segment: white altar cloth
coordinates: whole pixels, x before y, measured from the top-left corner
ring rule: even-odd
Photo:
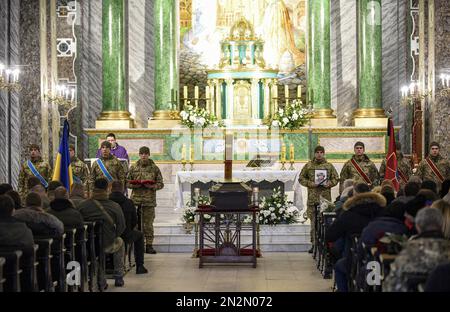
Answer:
[[[301,212],[304,207],[301,186],[299,182],[299,171],[265,170],[253,170],[239,171],[233,170],[233,179],[237,179],[246,182],[251,180],[257,182],[261,182],[265,180],[269,182],[279,181],[284,183],[284,191],[287,192],[294,191],[293,203]],[[207,183],[213,181],[218,182],[224,179],[224,172],[219,170],[212,170],[210,171],[180,171],[176,173],[175,185],[176,207],[178,209],[183,208],[185,202],[183,198],[183,192],[191,192],[191,184],[198,182]]]

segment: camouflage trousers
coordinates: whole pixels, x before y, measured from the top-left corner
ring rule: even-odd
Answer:
[[[307,212],[306,210],[307,217],[310,221],[310,240],[312,244],[314,244],[315,232],[315,223],[316,223],[314,211],[315,208],[314,205],[308,205],[307,208]]]
[[[153,224],[155,217],[155,207],[153,206],[142,206],[143,229],[145,240],[145,245],[152,245],[154,237],[154,233]]]

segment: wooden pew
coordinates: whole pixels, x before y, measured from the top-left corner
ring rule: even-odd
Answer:
[[[80,285],[78,290],[81,292],[87,292],[88,279],[89,267],[91,263],[88,258],[86,243],[87,243],[87,227],[86,223],[83,227],[77,229],[75,236],[75,259],[79,264],[80,262],[81,272]]]
[[[96,222],[83,222],[87,228],[87,250],[88,260],[90,264],[89,267],[89,291],[93,292],[98,290],[98,259],[96,251],[96,239],[95,228]]]
[[[106,283],[105,271],[106,267],[106,256],[104,251],[103,236],[103,220],[97,220],[94,228],[95,234],[95,249],[98,260],[98,287],[101,292],[106,289],[107,285],[103,285]]]
[[[0,257],[0,292],[3,292],[4,286],[3,286],[6,281],[6,280],[3,276],[3,268],[6,262],[6,259],[2,257]]]
[[[68,229],[64,231],[65,236],[64,247],[65,245],[64,260],[64,273],[65,271],[64,278],[70,272],[66,271],[68,263],[75,260],[75,245],[76,247],[75,237],[77,230],[73,228],[69,229]],[[67,289],[69,292],[73,292],[79,289],[77,288],[79,287],[67,285],[67,281],[66,282],[65,280]]]
[[[5,259],[4,271],[4,275],[6,280],[4,284],[3,291],[8,292],[21,292],[20,276],[22,272],[20,268],[20,259],[22,255],[22,251],[18,250],[12,251],[4,251],[0,250],[0,257]]]
[[[38,287],[39,291],[51,292],[55,292],[55,285],[53,282],[51,266],[51,261],[52,257],[51,251],[51,247],[53,243],[53,239],[49,238],[39,238],[35,237],[34,240],[39,247],[37,251],[38,268],[37,272],[38,280]]]

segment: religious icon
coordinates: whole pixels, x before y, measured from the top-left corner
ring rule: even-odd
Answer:
[[[328,178],[327,175],[327,170],[323,169],[316,169],[314,172],[314,181],[316,185],[325,185]]]

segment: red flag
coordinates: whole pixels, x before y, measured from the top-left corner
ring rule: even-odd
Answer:
[[[395,136],[393,124],[392,120],[389,117],[388,122],[388,131],[389,141],[388,152],[386,156],[386,168],[384,180],[391,180],[393,184],[396,191],[400,190],[399,189],[398,170],[398,165],[396,153],[396,149]]]

